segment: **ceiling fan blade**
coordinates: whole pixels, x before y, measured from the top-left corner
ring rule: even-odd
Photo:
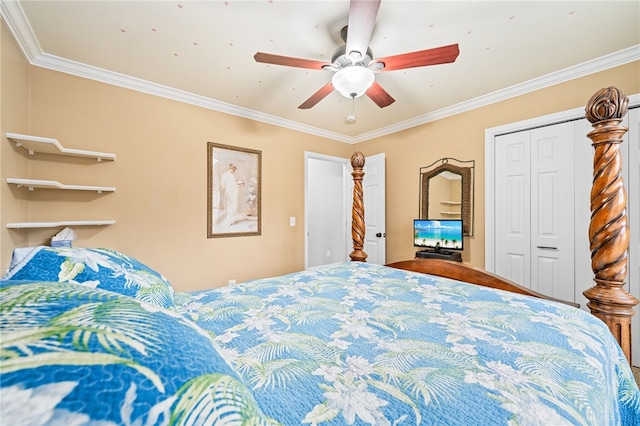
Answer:
[[[328,83],[321,88],[302,104],[297,108],[302,109],[310,109],[332,92],[334,89],[332,84],[330,80]]]
[[[350,4],[346,45],[346,55],[353,60],[358,61],[366,54],[369,44],[375,23],[381,0],[351,0]],[[359,52],[358,56],[352,56],[350,52]]]
[[[373,85],[366,91],[366,95],[373,101],[381,108],[388,106],[396,100],[390,96],[389,93],[384,90],[380,85],[380,84],[374,81]]]
[[[261,52],[257,52],[254,56],[256,62],[295,67],[322,70],[324,66],[332,64],[330,63],[313,60],[270,54]]]
[[[388,71],[439,64],[450,63],[455,61],[459,53],[459,49],[458,44],[454,44],[445,46],[392,56],[381,58],[376,58],[374,62],[379,62],[384,63],[384,68],[380,71]]]

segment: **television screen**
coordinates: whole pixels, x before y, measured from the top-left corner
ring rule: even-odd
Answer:
[[[444,220],[440,219],[436,220],[418,219],[414,219],[414,246],[436,249],[451,250],[463,250],[463,233],[462,220]]]

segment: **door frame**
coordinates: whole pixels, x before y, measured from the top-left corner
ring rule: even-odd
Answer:
[[[353,193],[354,183],[352,177],[351,158],[344,158],[323,154],[308,151],[304,151],[304,159],[304,260],[305,270],[309,268],[309,193],[308,189],[309,185],[309,169],[308,164],[310,159],[332,162],[342,165],[343,194],[342,195],[344,207],[342,221],[342,233],[345,237],[344,256],[345,261],[349,261],[349,255],[353,249],[353,242],[351,230],[352,215]],[[382,223],[382,231],[383,235],[382,246],[386,256],[386,230],[384,229],[386,224],[386,207],[383,200],[381,206],[379,206],[382,211],[378,211],[379,218]],[[387,155],[383,152],[365,157],[365,170],[367,166],[366,159],[373,156],[382,156],[383,162],[383,170]],[[383,181],[382,185],[383,191],[386,191],[386,178],[383,174]],[[363,188],[366,201],[366,184]],[[366,225],[366,210],[365,212],[365,227]]]
[[[343,195],[345,208],[343,212],[342,222],[343,230],[343,235],[349,235],[347,225],[349,222],[351,211],[351,203],[349,197],[348,185],[350,169],[350,159],[333,156],[308,151],[304,151],[304,156],[304,265],[305,271],[309,266],[309,246],[309,197],[308,184],[309,176],[308,161],[311,159],[331,162],[342,165]],[[345,258],[348,258],[349,250],[349,245],[350,239],[346,239],[346,243],[344,249]]]
[[[629,182],[635,182],[635,186],[628,185],[628,193],[629,224],[631,232],[630,239],[629,277],[628,282],[629,292],[640,299],[640,147],[637,146],[632,150],[630,145],[629,154]],[[635,315],[631,318],[632,336],[632,364],[635,366],[640,366],[640,306],[635,307]],[[629,142],[634,135],[636,144],[640,138],[640,107],[635,109],[637,116],[638,122],[629,122]]]

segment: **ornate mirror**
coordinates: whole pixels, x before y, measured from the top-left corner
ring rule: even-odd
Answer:
[[[473,212],[474,196],[473,189],[475,164],[475,160],[462,161],[451,158],[443,158],[427,166],[420,168],[420,186],[419,219],[458,219],[463,221],[463,235],[468,236],[473,236]]]

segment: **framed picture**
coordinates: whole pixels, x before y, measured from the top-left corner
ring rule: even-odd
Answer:
[[[208,156],[208,229],[207,234],[208,238],[261,235],[261,151],[208,142],[207,152]]]

